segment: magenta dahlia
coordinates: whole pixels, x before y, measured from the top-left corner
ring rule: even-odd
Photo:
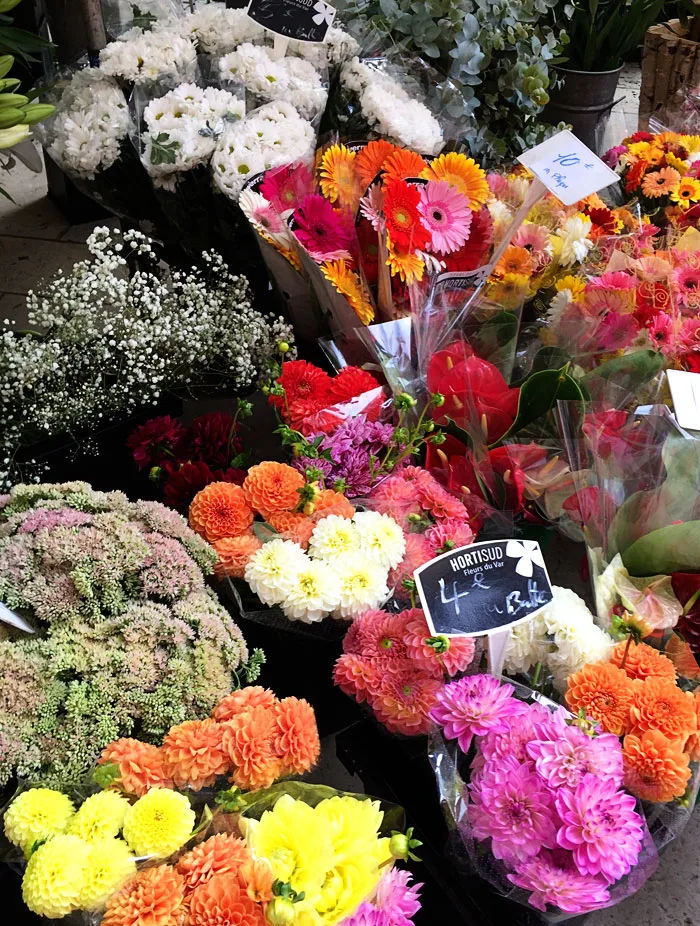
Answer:
[[[492,731],[501,732],[508,730],[508,718],[520,710],[519,703],[511,697],[514,690],[511,685],[501,683],[492,676],[480,674],[465,677],[444,687],[437,695],[437,704],[430,713],[430,718],[444,729],[445,736],[449,739],[457,739],[461,750],[466,753],[470,747],[473,735],[482,736]]]
[[[581,874],[573,865],[567,865],[557,858],[557,854],[545,850],[537,856],[518,865],[515,874],[509,874],[508,878],[513,884],[530,892],[529,903],[535,908],[545,912],[548,904],[566,913],[585,913],[607,904],[610,898],[606,881],[601,877]]]

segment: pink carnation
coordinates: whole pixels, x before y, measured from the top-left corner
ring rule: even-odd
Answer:
[[[516,700],[511,697],[514,690],[511,685],[501,683],[491,676],[479,674],[462,678],[445,686],[438,694],[438,703],[430,715],[433,721],[443,727],[445,735],[448,739],[457,739],[461,750],[466,753],[470,747],[473,735],[482,736],[490,732],[501,732],[507,730],[509,717],[520,709]]]
[[[446,673],[451,677],[467,669],[474,656],[475,646],[473,638],[467,637],[456,637],[446,638],[447,649],[440,653],[426,642],[432,637],[424,615],[421,609],[414,609],[405,613],[407,620],[405,631],[405,642],[411,659],[424,670],[440,678]]]
[[[545,912],[548,904],[566,913],[585,913],[603,906],[609,902],[610,897],[606,882],[600,877],[580,874],[573,866],[567,866],[564,861],[557,858],[557,854],[544,850],[537,857],[520,864],[516,870],[516,874],[509,874],[508,879],[515,885],[531,892],[528,901],[535,908]]]

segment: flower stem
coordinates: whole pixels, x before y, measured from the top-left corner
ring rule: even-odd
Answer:
[[[632,642],[632,637],[630,634],[628,637],[626,646],[621,660],[620,667],[622,669],[624,669],[629,652]]]

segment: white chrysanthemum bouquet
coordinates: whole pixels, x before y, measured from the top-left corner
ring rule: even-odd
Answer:
[[[126,32],[115,41],[108,44],[100,53],[100,68],[104,73],[130,85],[167,76],[175,80],[183,81],[192,80],[195,76],[197,68],[196,48],[188,34],[183,34],[183,29],[170,23],[147,30],[136,27]]]

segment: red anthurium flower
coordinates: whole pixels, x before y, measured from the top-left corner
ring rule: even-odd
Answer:
[[[679,620],[676,629],[688,644],[693,654],[700,654],[700,573],[690,573],[676,572],[671,575],[673,592],[686,612]]]

